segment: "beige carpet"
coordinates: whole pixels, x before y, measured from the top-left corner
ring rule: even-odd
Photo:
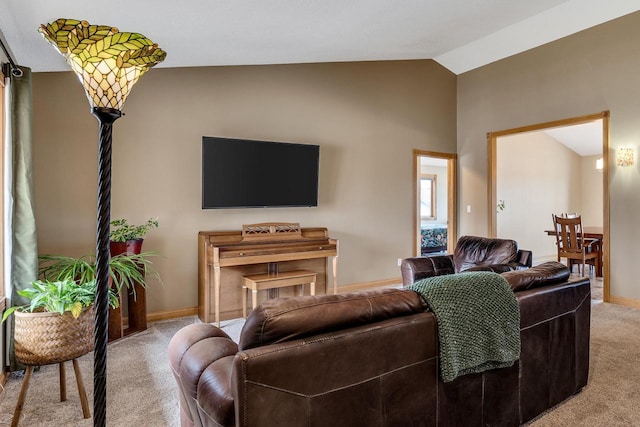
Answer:
[[[589,427],[640,426],[640,310],[604,303],[597,303],[592,306],[592,311],[589,384],[581,392],[529,424],[533,427],[551,427],[574,426]]]
[[[603,281],[602,277],[598,278],[592,276],[590,277],[591,285],[591,293],[592,303],[598,303],[603,302]]]
[[[177,388],[168,364],[167,347],[170,339],[177,330],[196,321],[195,316],[167,321],[151,323],[147,330],[110,343],[108,347],[107,378],[107,425],[115,427],[126,426],[151,427],[180,426]],[[71,362],[66,362],[67,401],[59,402],[58,365],[46,365],[32,375],[19,426],[31,427],[93,426],[93,419],[83,419],[81,406]],[[23,378],[15,373],[10,376],[0,397],[0,425],[10,425]],[[93,414],[93,352],[79,359],[90,408]],[[223,322],[224,329],[237,340],[243,320]]]
[[[589,384],[582,392],[530,423],[530,427],[584,426],[588,427],[617,426],[640,426],[640,310],[632,309],[599,302],[596,297],[602,282],[594,281],[592,321],[590,372]],[[179,427],[178,393],[167,362],[167,345],[172,335],[183,326],[196,321],[194,317],[152,323],[146,331],[109,344],[107,420],[107,426]],[[72,368],[69,362],[67,370],[67,402],[58,402],[58,375],[56,366],[44,367],[33,375],[20,426],[54,427],[65,426],[92,426],[92,419],[83,420]],[[7,382],[5,391],[0,396],[0,425],[10,423],[22,380],[13,374]],[[90,402],[92,402],[92,378],[93,362],[92,353],[80,358],[81,366]],[[224,328],[236,341],[242,326],[242,319],[223,323]]]

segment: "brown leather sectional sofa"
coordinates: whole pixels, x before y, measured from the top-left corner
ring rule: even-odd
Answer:
[[[209,324],[193,324],[174,335],[169,348],[170,363],[179,388],[182,426],[316,426],[320,427],[355,426],[516,426],[528,421],[581,390],[587,383],[589,362],[590,284],[588,278],[569,281],[569,269],[555,262],[525,270],[510,269],[504,275],[513,288],[520,308],[521,357],[513,366],[460,377],[448,383],[441,382],[438,370],[438,338],[434,314],[428,310],[417,293],[403,288],[334,295],[311,296],[271,300],[255,309],[246,321],[238,346],[221,330]],[[414,266],[414,271],[430,274],[426,265]]]

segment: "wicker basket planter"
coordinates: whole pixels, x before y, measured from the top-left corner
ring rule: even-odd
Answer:
[[[74,318],[69,311],[61,315],[59,313],[39,312],[34,313],[15,311],[15,325],[14,329],[15,351],[16,358],[25,365],[36,366],[59,363],[77,358],[93,350],[94,342],[94,327],[95,311],[93,305],[85,308],[78,318]]]

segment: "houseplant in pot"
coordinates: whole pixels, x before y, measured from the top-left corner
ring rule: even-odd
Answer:
[[[135,283],[145,288],[148,284],[148,278],[153,277],[160,281],[160,277],[149,258],[158,255],[154,252],[136,253],[126,252],[110,257],[109,263],[109,275],[117,294],[122,293],[122,287],[135,294]],[[84,283],[95,279],[96,271],[95,256],[89,255],[78,257],[50,254],[39,255],[39,274],[41,278],[52,281],[58,281],[71,279],[79,283]]]
[[[93,350],[95,313],[94,306],[96,294],[96,281],[77,282],[71,278],[59,281],[38,280],[31,283],[32,287],[17,291],[20,295],[30,300],[30,304],[22,306],[13,306],[6,310],[1,321],[4,321],[13,313],[15,317],[14,328],[14,347],[16,359],[21,363],[27,366],[19,398],[14,413],[12,425],[17,425],[22,409],[33,367],[51,364],[60,364],[60,401],[66,400],[66,389],[64,375],[64,362],[72,359],[84,418],[91,416],[77,358]],[[111,307],[117,307],[120,299],[110,290],[108,300]]]
[[[110,222],[111,227],[110,236],[110,251],[112,256],[117,254],[126,252],[141,253],[141,249],[144,237],[152,228],[157,228],[159,224],[157,219],[151,218],[146,223],[139,225],[130,225],[126,219],[118,219]]]
[[[158,255],[154,252],[146,252],[137,254],[130,252],[125,252],[111,256],[109,260],[109,274],[113,288],[121,300],[121,306],[126,299],[126,307],[128,314],[128,328],[124,329],[124,322],[121,308],[111,308],[109,316],[109,340],[120,338],[128,333],[146,329],[146,302],[144,289],[148,286],[148,278],[154,277],[161,282],[160,277],[149,258]],[[60,255],[41,255],[39,259],[40,265],[40,275],[49,280],[60,280],[71,279],[83,281],[95,280],[96,271],[95,257],[91,255],[78,258]]]
[[[146,308],[146,296],[144,282],[146,266],[141,265],[142,283],[134,280],[130,283],[129,290],[126,296],[126,310],[128,314],[128,328],[124,330],[124,324],[121,310],[111,310],[109,323],[110,339],[118,338],[131,332],[141,331],[147,329]],[[125,254],[141,254],[143,239],[150,230],[158,227],[158,219],[151,218],[141,225],[130,225],[126,219],[117,219],[110,222],[111,227],[110,234],[110,254],[112,259]]]
[[[6,310],[3,316],[3,322],[10,314],[15,313],[14,337],[16,358],[25,365],[42,365],[56,363],[76,358],[92,350],[93,346],[94,306],[96,290],[96,280],[78,283],[70,278],[58,281],[38,280],[31,283],[32,287],[17,291],[20,295],[30,300],[30,304],[22,306],[13,306]],[[118,307],[119,299],[111,289],[109,295],[109,303],[111,307]]]

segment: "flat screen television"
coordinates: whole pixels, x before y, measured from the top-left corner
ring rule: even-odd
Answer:
[[[319,145],[314,145],[203,136],[202,141],[202,209],[277,207],[309,207],[318,205]]]

